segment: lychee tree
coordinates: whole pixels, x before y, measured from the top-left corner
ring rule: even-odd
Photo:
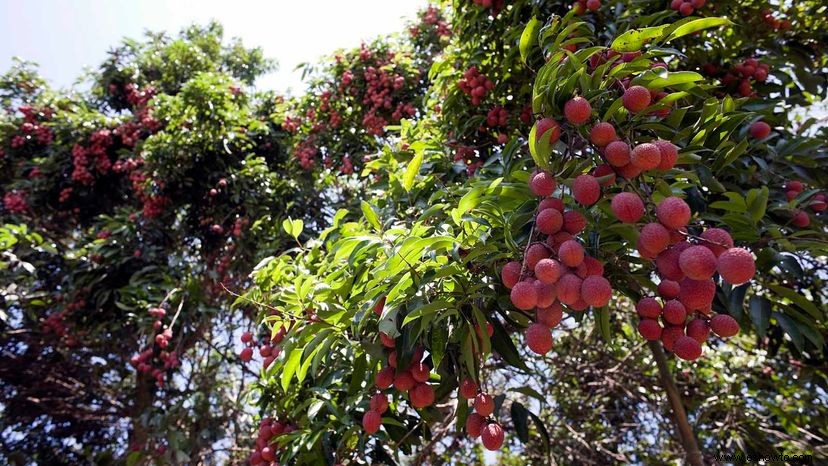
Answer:
[[[361,174],[366,195],[358,209],[336,211],[330,225],[289,252],[262,262],[253,275],[256,285],[240,302],[259,304],[261,331],[279,345],[279,356],[268,360],[252,396],[263,413],[249,461],[258,465],[276,459],[294,464],[467,461],[470,453],[514,447],[513,453],[542,462],[685,460],[696,465],[723,451],[734,437],[743,453],[798,451],[826,454],[815,439],[826,407],[813,394],[824,386],[825,286],[824,171],[809,170],[825,160],[824,127],[797,124],[793,106],[808,114],[810,104],[826,94],[821,34],[807,15],[821,11],[816,2],[797,5],[787,32],[771,40],[741,40],[763,33],[737,21],[755,7],[738,2],[688,3],[693,9],[650,3],[550,7],[526,1],[505,6],[489,2],[453,2],[451,42],[432,67],[425,115],[400,125],[399,140],[383,145]],[[724,60],[742,57],[734,73],[750,83],[751,92],[734,94],[725,80],[702,72],[713,43]],[[766,400],[801,391],[800,420]],[[798,50],[795,64],[777,56],[766,68],[745,60],[772,50]],[[781,380],[793,372],[804,378],[801,383]],[[790,78],[810,69],[814,79]],[[717,401],[720,391],[742,395]]]

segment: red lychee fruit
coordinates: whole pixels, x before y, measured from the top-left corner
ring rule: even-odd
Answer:
[[[559,123],[555,120],[551,118],[544,118],[535,122],[536,130],[536,139],[540,141],[542,137],[548,137],[547,141],[551,144],[553,144],[559,140],[561,131]]]
[[[478,388],[476,383],[470,379],[467,378],[462,381],[460,385],[460,394],[463,398],[468,399],[474,399],[477,394]]]
[[[547,244],[552,248],[555,253],[557,253],[559,246],[564,242],[573,239],[573,235],[565,231],[561,231],[553,235],[550,235],[547,239]]]
[[[501,448],[504,440],[504,433],[502,427],[497,422],[492,422],[483,427],[481,434],[481,440],[485,448],[491,451],[495,451]]]
[[[622,167],[630,163],[630,154],[631,150],[628,144],[622,141],[613,141],[606,146],[604,154],[609,164],[616,167]]]
[[[397,367],[397,353],[396,351],[392,351],[388,356],[388,360],[389,366],[396,369]]]
[[[410,402],[414,408],[421,409],[431,405],[435,399],[435,395],[433,387],[425,383],[418,383],[410,392]]]
[[[710,330],[708,323],[704,319],[698,318],[688,323],[686,329],[686,334],[697,341],[701,344],[705,342],[708,337]]]
[[[380,389],[387,389],[392,385],[394,381],[395,373],[394,368],[390,367],[385,367],[376,374],[375,381],[375,385]]]
[[[372,411],[375,411],[381,414],[387,410],[389,405],[387,395],[380,393],[376,393],[378,394],[373,395],[370,401],[369,406]]]
[[[640,321],[638,325],[638,330],[641,336],[650,341],[654,341],[660,338],[662,333],[662,329],[660,325],[657,320],[653,319],[645,318]]]
[[[579,96],[571,99],[564,104],[564,114],[567,120],[574,125],[580,125],[588,121],[591,115],[592,108],[588,100]]]
[[[576,177],[572,184],[572,190],[573,196],[578,203],[587,206],[594,204],[599,199],[601,192],[600,185],[595,177],[585,174]]]
[[[656,319],[661,315],[662,311],[662,307],[660,303],[655,299],[651,297],[642,297],[636,305],[636,309],[638,314],[643,318]]]
[[[806,212],[801,210],[797,210],[791,221],[793,225],[799,228],[804,228],[810,226],[810,218]]]
[[[532,282],[526,281],[525,280],[516,284],[511,290],[510,297],[512,302],[515,307],[521,310],[529,310],[536,307],[538,299],[537,292]]]
[[[686,226],[689,222],[691,214],[690,208],[685,201],[677,197],[667,197],[659,203],[656,209],[656,213],[659,221],[665,226],[672,229],[678,229]]]
[[[674,342],[673,352],[680,358],[684,360],[691,361],[698,359],[701,356],[702,350],[700,343],[696,340],[688,336],[681,336]]]
[[[673,351],[675,342],[682,336],[684,336],[684,326],[667,326],[662,330],[661,339],[663,345],[665,349],[669,351]]]
[[[660,162],[657,168],[659,170],[664,171],[672,169],[676,164],[678,157],[678,149],[672,142],[660,139],[653,141],[653,144],[657,146],[660,152]]]
[[[710,327],[712,331],[721,337],[732,337],[739,333],[740,328],[738,323],[732,316],[724,314],[718,314],[711,319],[710,323]]]
[[[386,300],[386,296],[382,296],[377,302],[374,306],[373,308],[373,312],[377,315],[382,315],[382,314]]]
[[[549,327],[539,323],[533,323],[527,329],[525,335],[527,345],[535,354],[543,355],[549,352],[552,347],[552,337]]]
[[[597,275],[604,275],[604,265],[598,260],[590,256],[586,256],[582,265],[586,266],[586,276]]]
[[[528,270],[533,270],[537,264],[541,259],[549,258],[550,254],[548,248],[544,244],[540,243],[534,243],[528,247],[525,256],[525,264]]]
[[[553,259],[541,259],[536,265],[534,270],[536,279],[544,283],[553,284],[557,282],[563,272],[563,268],[557,260]]]
[[[423,383],[429,380],[430,370],[429,366],[421,362],[416,363],[412,363],[410,369],[409,369],[413,379],[417,382]]]
[[[551,329],[557,326],[561,322],[563,315],[561,304],[557,301],[555,301],[550,306],[536,309],[536,321]]]
[[[558,251],[559,260],[565,265],[569,267],[576,267],[583,262],[585,253],[582,245],[574,240],[569,240],[563,243],[562,243]]]
[[[627,180],[631,180],[640,175],[642,171],[639,167],[631,163],[630,163],[622,167],[617,167],[618,174],[623,178]]]
[[[406,392],[412,389],[416,383],[414,379],[408,371],[404,371],[397,374],[394,380],[394,388],[401,392]]]
[[[536,221],[536,226],[541,233],[549,235],[556,233],[563,227],[563,216],[561,212],[555,209],[550,208],[542,211],[538,214]]]
[[[585,228],[587,223],[587,219],[578,211],[571,210],[567,211],[563,214],[564,223],[562,228],[567,232],[573,235],[579,234]]]
[[[658,285],[657,290],[659,295],[665,299],[669,299],[678,298],[680,290],[680,286],[678,282],[673,280],[663,279]]]
[[[739,248],[729,248],[718,257],[718,271],[724,280],[734,285],[739,285],[747,282],[752,279],[756,272],[755,261],[751,253],[747,249]]]
[[[466,419],[465,427],[467,432],[472,438],[476,438],[480,436],[482,431],[483,425],[485,422],[485,418],[476,413],[470,413]]]
[[[618,220],[624,223],[634,223],[641,219],[645,212],[645,208],[643,202],[639,196],[633,193],[623,192],[616,195],[611,202],[611,209]]]
[[[600,9],[601,5],[601,1],[599,0],[587,0],[585,4],[587,10],[592,11],[596,11]]]
[[[703,246],[691,246],[682,252],[679,257],[679,265],[683,273],[688,277],[694,280],[702,280],[711,278],[716,271],[717,263],[717,259],[711,250]]]
[[[489,416],[493,413],[494,409],[494,401],[492,397],[486,393],[479,393],[474,400],[474,408],[477,413],[485,418]]]
[[[502,269],[501,274],[502,281],[504,285],[507,289],[512,289],[517,282],[519,281],[521,272],[522,264],[516,261],[511,261],[504,265]]]
[[[395,339],[381,332],[380,334],[380,338],[383,346],[387,347],[388,348],[393,348],[396,346]]]
[[[749,129],[749,134],[755,139],[763,139],[769,136],[771,131],[771,127],[766,123],[762,121],[757,121],[752,124]]]
[[[679,265],[680,253],[692,245],[684,240],[673,245],[656,257],[656,265],[659,273],[663,278],[676,281],[680,281],[685,277]]]
[[[564,211],[564,204],[562,200],[558,198],[551,197],[547,197],[542,200],[539,204],[538,208],[538,212],[541,212],[547,209],[553,209],[557,210],[561,213],[565,212]]]
[[[615,184],[616,180],[616,176],[615,171],[610,165],[606,164],[601,164],[595,168],[592,173],[592,176],[596,177],[601,187],[606,187]]]
[[[686,309],[683,304],[677,300],[669,300],[664,305],[662,312],[664,320],[670,324],[677,325],[683,325],[686,319],[687,314]]]
[[[557,285],[558,300],[562,303],[571,306],[578,302],[581,297],[581,290],[582,280],[576,274],[567,273],[560,278]]]
[[[365,432],[369,434],[374,434],[379,430],[382,421],[380,413],[376,411],[370,410],[363,415],[362,421],[362,425]]]
[[[679,300],[685,307],[688,312],[699,310],[703,311],[709,308],[715,296],[716,286],[712,279],[702,280],[695,280],[688,278],[684,278],[680,283],[681,291],[680,289]]]
[[[602,276],[592,275],[583,280],[581,288],[581,295],[583,300],[589,305],[595,307],[602,307],[607,305],[612,296],[612,288],[608,280]]]
[[[544,171],[537,171],[530,175],[529,182],[530,190],[537,196],[545,197],[550,195],[555,191],[557,184],[552,174]]]
[[[651,95],[649,90],[642,86],[635,85],[628,88],[622,96],[622,101],[625,108],[633,113],[637,113],[643,110],[649,106],[651,101]]]
[[[590,141],[598,147],[604,147],[617,139],[615,128],[610,123],[604,122],[599,122],[590,130]]]
[[[657,254],[665,250],[668,246],[670,242],[670,238],[669,231],[659,223],[649,223],[642,228],[640,236],[643,246],[648,250]]]
[[[532,283],[536,290],[537,298],[536,307],[545,307],[551,305],[555,301],[556,295],[556,288],[554,285],[545,283],[540,281],[541,280],[537,280]]]
[[[659,148],[654,144],[648,143],[644,143],[638,145],[632,149],[630,157],[631,163],[643,171],[651,170],[657,168],[661,161],[661,154]]]
[[[240,338],[241,342],[246,343],[250,343],[252,340],[253,336],[251,332],[247,331],[245,331],[241,336]]]
[[[649,250],[644,242],[642,237],[640,235],[636,242],[636,248],[640,256],[645,259],[650,260],[655,260],[659,254],[657,252]]]
[[[734,243],[732,238],[727,231],[719,228],[711,228],[706,230],[700,235],[702,239],[707,240],[699,243],[712,251],[717,258],[726,250],[733,247]]]
[[[253,349],[249,347],[246,347],[241,350],[239,357],[244,362],[248,362],[252,359],[253,355]]]

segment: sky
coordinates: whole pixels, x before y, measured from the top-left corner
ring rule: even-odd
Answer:
[[[230,1],[208,0],[0,0],[0,73],[8,69],[14,56],[37,62],[41,73],[54,87],[69,87],[81,75],[85,66],[94,67],[103,61],[107,51],[125,37],[140,38],[145,30],[177,32],[185,26],[195,23],[203,24],[214,18],[224,25],[226,37],[240,37],[247,47],[260,46],[267,57],[278,60],[278,70],[260,79],[256,85],[261,89],[272,89],[284,93],[291,89],[294,95],[302,92],[301,75],[293,69],[301,63],[314,61],[338,49],[358,46],[362,42],[387,33],[402,31],[406,18],[413,18],[417,11],[428,4],[423,0],[279,0],[261,1],[239,0]]]

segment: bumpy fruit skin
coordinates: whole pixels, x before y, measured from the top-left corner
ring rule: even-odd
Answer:
[[[700,236],[704,241],[700,244],[711,250],[717,258],[728,249],[733,247],[734,243],[732,238],[727,231],[719,228],[711,228],[704,231]]]
[[[750,281],[754,276],[756,271],[754,258],[747,249],[739,248],[730,248],[721,254],[718,258],[718,271],[724,280],[734,285],[739,285]]]
[[[680,290],[680,286],[678,282],[673,280],[663,279],[658,285],[657,290],[659,295],[665,299],[669,299],[678,298]]]
[[[659,165],[657,167],[658,170],[664,171],[672,169],[676,164],[678,157],[678,149],[672,142],[660,139],[653,141],[653,144],[658,147],[661,156]]]
[[[476,383],[470,379],[464,379],[460,385],[460,394],[463,398],[468,399],[474,399],[477,394],[478,388]]]
[[[659,254],[655,251],[651,251],[644,242],[644,238],[640,236],[639,237],[636,242],[636,248],[640,256],[645,259],[650,260],[655,260]]]
[[[683,325],[686,319],[687,314],[686,309],[683,304],[677,300],[669,300],[664,305],[662,312],[664,320],[669,323],[675,325]]]
[[[604,122],[600,122],[593,127],[590,132],[590,141],[598,147],[604,147],[617,139],[615,128],[610,123]]]
[[[412,363],[410,370],[411,375],[416,382],[422,383],[426,382],[429,378],[430,373],[430,369],[425,363],[420,362],[418,363]]]
[[[701,344],[705,342],[709,335],[710,331],[709,324],[705,320],[701,319],[695,319],[687,324],[686,331],[687,336],[691,337],[697,341]]]
[[[380,389],[387,389],[392,385],[394,381],[395,373],[394,368],[390,367],[385,367],[376,374],[375,381],[376,386]]]
[[[652,341],[660,339],[662,333],[662,329],[657,320],[653,319],[646,318],[639,321],[638,328],[639,334],[647,340]]]
[[[665,349],[669,351],[673,351],[675,342],[682,336],[684,336],[684,327],[680,326],[667,326],[662,330],[661,339],[663,345]]]
[[[683,273],[688,277],[694,280],[702,280],[711,278],[716,271],[717,264],[717,260],[713,252],[703,246],[691,246],[682,252],[679,257],[679,265]]]
[[[680,358],[688,361],[692,361],[697,359],[701,356],[702,350],[700,343],[696,340],[688,336],[680,336],[675,342],[673,352]]]
[[[494,409],[494,402],[491,396],[485,393],[479,393],[475,398],[474,402],[474,406],[475,410],[480,416],[487,417],[493,413]]]
[[[585,253],[582,245],[574,240],[568,240],[561,244],[558,252],[559,260],[565,265],[569,267],[576,267],[583,262]]]
[[[394,348],[396,345],[394,338],[393,338],[389,336],[384,333],[380,333],[380,337],[382,345],[387,348]]]
[[[555,301],[550,306],[536,309],[536,321],[550,329],[556,327],[561,321],[563,316],[562,307],[559,302]]]
[[[598,260],[590,256],[586,256],[582,264],[586,269],[586,276],[597,275],[602,276],[604,273],[604,265]]]
[[[623,223],[635,223],[641,219],[645,212],[645,208],[643,202],[640,197],[633,193],[623,192],[615,196],[611,202],[611,209],[616,218]]]
[[[771,131],[771,127],[766,123],[762,121],[757,121],[752,124],[749,129],[749,134],[755,139],[763,139],[769,136]]]
[[[692,245],[684,240],[673,245],[656,257],[656,263],[657,269],[662,278],[675,281],[679,281],[685,278],[684,274],[679,265],[680,253]]]
[[[729,315],[723,314],[718,314],[711,319],[710,323],[710,327],[712,331],[721,337],[732,337],[739,333],[740,329],[738,322],[734,318]]]
[[[530,246],[527,249],[525,256],[525,262],[526,266],[529,270],[533,270],[537,264],[541,259],[549,258],[550,254],[548,248],[544,245],[540,243],[535,243]]]
[[[582,281],[577,275],[571,273],[567,273],[560,278],[557,284],[557,288],[558,298],[561,303],[571,306],[578,302],[581,298],[580,293]]]
[[[541,212],[547,209],[553,209],[557,210],[561,213],[565,212],[564,211],[564,204],[562,200],[558,198],[551,197],[547,197],[540,202],[538,207],[538,211]]]
[[[549,235],[557,233],[563,226],[563,216],[561,212],[555,209],[550,208],[542,211],[538,214],[536,221],[536,226],[541,233]]]
[[[369,434],[374,434],[379,430],[381,423],[381,415],[378,411],[368,410],[363,416],[362,421],[362,425],[365,432]]]
[[[244,362],[248,362],[252,359],[253,355],[253,349],[249,347],[246,347],[241,350],[240,355],[240,359]]]
[[[537,196],[546,197],[551,195],[555,190],[557,186],[556,180],[555,180],[553,175],[544,171],[537,171],[530,175],[529,182],[530,190]]]
[[[637,166],[631,163],[630,163],[622,167],[617,168],[619,175],[625,179],[629,180],[633,179],[641,174],[641,169]]]
[[[651,170],[657,168],[661,161],[661,152],[655,144],[648,143],[644,143],[636,146],[631,153],[631,163],[643,171]]]
[[[535,275],[538,280],[545,283],[552,284],[556,283],[560,277],[563,271],[563,268],[557,260],[553,259],[541,259],[536,265],[534,269]]]
[[[615,171],[611,165],[605,164],[601,164],[596,167],[592,172],[592,176],[597,177],[600,186],[605,187],[612,186],[616,181],[617,177]],[[600,179],[604,177],[608,177],[609,178]]]
[[[667,197],[659,203],[656,209],[656,213],[659,221],[666,227],[674,229],[678,229],[686,226],[689,222],[691,214],[690,208],[685,201],[677,197]]]
[[[554,285],[548,284],[541,281],[537,279],[533,284],[536,290],[537,298],[536,307],[545,307],[551,305],[555,301],[556,295],[556,289]]]
[[[612,288],[608,280],[601,276],[594,275],[586,277],[583,282],[581,288],[581,298],[589,305],[595,307],[602,307],[608,304],[612,296]]]
[[[521,281],[512,288],[510,295],[513,305],[520,310],[529,310],[534,308],[537,304],[538,299],[537,292],[532,282],[525,281]]]
[[[633,113],[637,113],[649,106],[651,101],[651,95],[649,91],[642,86],[635,85],[628,88],[623,94],[622,99],[623,104],[626,109]]]
[[[584,174],[575,178],[572,185],[572,190],[573,196],[577,202],[585,206],[589,206],[595,203],[599,199],[601,192],[600,185],[595,177]]]
[[[613,141],[607,145],[604,151],[605,156],[610,165],[617,167],[622,167],[630,163],[630,152],[631,150],[628,144],[622,141]]]
[[[651,297],[644,297],[639,300],[636,306],[637,313],[643,318],[656,319],[661,315],[662,311],[662,307],[660,303],[655,299]]]
[[[553,345],[552,336],[549,328],[542,324],[538,323],[533,323],[527,329],[525,335],[526,343],[530,350],[539,355],[544,355],[550,351]]]
[[[685,307],[688,312],[699,310],[703,311],[709,308],[715,295],[716,286],[712,279],[698,281],[688,278],[684,278],[680,283],[681,291],[680,289],[679,300]]]
[[[433,387],[425,383],[420,383],[413,388],[410,393],[410,399],[412,406],[418,409],[421,409],[431,405],[435,399],[435,395]]]
[[[559,140],[561,132],[560,124],[555,120],[551,118],[544,118],[536,122],[536,137],[539,142],[544,137],[548,138],[546,140],[551,144],[555,143]]]
[[[470,413],[467,417],[466,421],[465,426],[467,432],[472,438],[476,438],[480,436],[482,431],[483,425],[485,422],[485,418],[476,413]]]
[[[647,249],[657,254],[663,251],[668,247],[670,240],[670,235],[668,230],[659,223],[649,223],[642,228],[640,236],[641,237],[642,245]]]
[[[501,276],[504,286],[508,289],[512,289],[517,282],[519,282],[522,265],[519,261],[512,261],[505,264],[501,272]]]
[[[495,451],[501,448],[504,440],[504,433],[502,428],[497,422],[493,422],[486,425],[481,432],[481,440],[485,448],[491,451]]]
[[[579,234],[585,228],[587,223],[587,219],[578,211],[571,210],[564,213],[563,217],[564,221],[563,229],[567,232],[573,235]]]
[[[580,125],[588,121],[591,115],[592,108],[589,102],[585,98],[578,96],[566,102],[564,106],[564,114],[567,120],[574,125]]]
[[[407,392],[413,388],[416,382],[409,372],[401,372],[397,374],[394,380],[394,386],[398,391],[403,392]]]
[[[371,398],[369,406],[372,411],[375,411],[381,414],[385,412],[388,408],[388,400],[386,395],[378,393]]]

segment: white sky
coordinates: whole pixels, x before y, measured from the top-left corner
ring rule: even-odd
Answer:
[[[266,56],[278,60],[279,70],[258,81],[259,88],[285,92],[291,87],[296,94],[302,92],[300,74],[292,71],[299,63],[315,61],[339,48],[348,48],[381,35],[402,30],[406,18],[413,18],[417,10],[428,5],[425,0],[275,0],[268,1],[167,0],[0,0],[0,73],[7,71],[13,55],[40,63],[41,74],[55,86],[69,86],[80,76],[84,66],[96,66],[105,58],[106,52],[124,37],[139,38],[145,30],[177,32],[187,25],[216,19],[224,25],[226,37],[239,36],[248,47],[261,46]]]

